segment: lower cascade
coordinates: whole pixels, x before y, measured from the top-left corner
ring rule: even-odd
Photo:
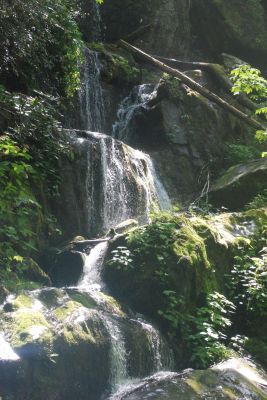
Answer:
[[[59,398],[70,399],[75,395],[85,399],[107,399],[123,384],[163,369],[169,369],[173,365],[172,354],[158,330],[146,321],[124,311],[114,298],[108,295],[101,277],[102,267],[108,247],[108,241],[104,240],[81,252],[84,262],[83,273],[76,286],[60,288],[45,288],[26,292],[18,296],[10,295],[1,308],[1,314],[5,316],[1,321],[0,352],[0,368],[4,366],[4,372],[0,381],[0,389],[6,399],[38,399],[51,398],[50,390],[54,391],[55,398]],[[68,383],[68,377],[75,369],[79,371],[79,376],[74,376]],[[65,388],[54,388],[58,379],[64,382]],[[88,382],[84,385],[78,384],[84,380]],[[49,381],[49,389],[45,386]],[[11,387],[10,380],[14,383]],[[81,363],[79,367],[76,363]]]

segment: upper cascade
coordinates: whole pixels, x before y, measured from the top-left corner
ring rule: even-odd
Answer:
[[[67,130],[67,138],[71,144],[75,160],[63,160],[61,169],[62,177],[61,200],[65,207],[60,207],[59,215],[73,222],[69,225],[71,234],[81,234],[91,237],[101,232],[106,232],[111,228],[128,219],[135,218],[141,223],[147,223],[149,219],[149,213],[155,209],[170,209],[170,201],[166,192],[156,173],[153,163],[149,155],[134,149],[109,136],[94,132]]]
[[[127,97],[123,99],[119,106],[117,114],[117,121],[113,124],[112,131],[112,136],[127,143],[131,145],[136,142],[135,118],[138,118],[139,115],[142,115],[142,111],[149,108],[149,102],[154,99],[158,95],[154,84],[143,84],[141,85],[135,86]]]
[[[84,61],[81,65],[81,85],[76,100],[74,108],[66,117],[65,126],[69,128],[79,129],[98,132],[102,132],[105,131],[106,122],[105,121],[105,105],[103,93],[100,80],[101,66],[97,52],[92,50],[85,46],[84,47]]]

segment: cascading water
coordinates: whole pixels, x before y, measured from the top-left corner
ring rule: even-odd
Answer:
[[[106,128],[105,113],[105,103],[102,89],[100,81],[101,69],[98,53],[84,46],[84,60],[81,66],[81,79],[80,88],[78,92],[73,106],[73,110],[68,112],[65,118],[65,127],[98,132],[104,132]]]
[[[149,103],[157,94],[156,90],[154,85],[150,84],[143,84],[137,86],[133,88],[128,97],[123,100],[119,106],[117,114],[117,121],[113,124],[112,131],[112,136],[115,138],[131,144],[135,141],[135,124],[133,123],[134,119],[140,114],[142,114],[142,111],[149,108]]]
[[[100,68],[101,68],[97,52],[93,51],[86,47],[85,46],[84,55],[84,61],[81,72],[81,87],[78,94],[79,98],[80,130],[81,129],[98,132],[103,132],[105,129],[105,108],[103,94],[100,81]]]
[[[115,392],[123,383],[128,381],[135,377],[128,374],[128,365],[130,354],[127,354],[126,345],[126,340],[121,327],[127,317],[112,313],[107,309],[105,290],[105,286],[101,277],[102,267],[108,248],[108,241],[104,241],[97,244],[91,248],[88,254],[83,253],[84,261],[83,273],[77,285],[77,289],[91,294],[90,295],[103,310],[98,315],[109,334],[110,344],[109,362],[110,364],[110,376],[109,381],[112,392]],[[170,351],[166,347],[159,332],[149,323],[139,319],[134,321],[133,319],[129,321],[134,324],[136,330],[140,335],[144,335],[147,341],[150,354],[152,358],[151,369],[152,373],[171,366],[172,362],[172,356]]]
[[[52,388],[57,387],[57,375],[63,384],[51,398],[66,399],[74,398],[78,392],[78,397],[98,400],[112,396],[122,385],[158,371],[172,367],[172,355],[160,333],[149,323],[139,318],[129,317],[114,299],[107,294],[105,285],[101,277],[102,268],[109,245],[108,240],[104,239],[82,252],[83,272],[76,286],[72,287],[38,289],[26,293],[27,301],[26,306],[16,312],[12,304],[16,297],[7,299],[5,307],[13,311],[10,317],[20,319],[24,314],[28,319],[22,337],[15,341],[15,346],[22,346],[21,353],[14,352],[7,339],[16,340],[15,336],[11,338],[9,331],[0,333],[0,362],[9,362],[3,388],[4,392],[10,393],[10,376],[17,381],[10,398],[41,399],[46,398],[46,389],[43,379],[33,375],[31,364],[23,361],[32,358],[42,371],[43,355],[47,363],[55,364],[53,371],[45,370],[44,374],[54,381]],[[128,219],[137,219],[141,223],[149,223],[149,212],[156,207],[166,209],[170,207],[168,195],[156,174],[152,160],[148,155],[104,134],[90,131],[105,131],[105,105],[100,81],[101,69],[97,53],[85,47],[85,62],[81,68],[82,82],[78,97],[76,114],[69,118],[67,124],[70,128],[63,131],[72,150],[71,157],[61,160],[61,198],[56,212],[67,236],[82,235],[94,237]],[[135,107],[130,106],[127,112],[121,111],[121,118],[117,126],[125,124],[139,107],[146,107],[146,103],[153,97],[152,89],[143,85],[138,88]],[[65,357],[72,360],[79,350],[78,362],[82,359],[86,364],[82,371],[82,377],[74,377],[75,384],[68,386],[68,367],[65,371]],[[30,384],[30,391],[24,392],[25,376]],[[42,394],[34,392],[36,378]],[[16,369],[22,367],[25,374],[19,375]],[[67,365],[75,376],[75,369],[71,369],[72,365]],[[100,387],[96,387],[95,380],[100,383]],[[20,344],[26,339],[26,346]],[[124,133],[117,136],[123,139]],[[95,373],[94,368],[102,373]]]
[[[91,237],[109,229],[130,218],[138,219],[140,223],[147,223],[149,219],[149,213],[155,207],[166,209],[170,209],[170,203],[167,193],[157,177],[151,158],[143,152],[136,150],[109,136],[102,134],[90,132],[73,131],[69,130],[66,135],[71,143],[74,154],[74,161],[66,160],[61,169],[62,173],[61,204],[65,205],[58,208],[64,212],[61,218],[63,224],[65,219],[73,221],[70,226],[72,235],[82,234]]]

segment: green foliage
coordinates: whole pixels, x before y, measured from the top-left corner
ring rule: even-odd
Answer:
[[[164,290],[163,293],[166,297],[167,305],[164,311],[158,309],[158,314],[168,321],[172,329],[175,330],[179,329],[180,333],[183,335],[188,334],[189,328],[188,323],[190,318],[184,310],[184,303],[185,305],[184,299],[177,295],[176,291],[172,290]]]
[[[57,193],[58,178],[57,171],[57,161],[61,153],[66,151],[66,147],[58,135],[58,130],[60,126],[58,119],[59,115],[56,108],[55,103],[57,99],[47,95],[40,94],[35,97],[26,96],[21,94],[13,94],[7,91],[0,84],[0,113],[2,109],[8,116],[8,120],[9,124],[6,129],[6,134],[11,137],[17,142],[20,147],[28,149],[29,154],[34,162],[34,170],[38,173],[41,180],[46,179],[50,189],[50,194]]]
[[[133,261],[132,256],[130,250],[123,246],[120,246],[111,252],[112,253],[112,257],[109,262],[109,265],[114,267],[119,270],[122,269],[126,269],[133,268],[132,261]]]
[[[226,347],[225,344],[228,338],[226,333],[228,328],[232,325],[232,323],[229,317],[235,312],[235,305],[223,295],[217,292],[215,292],[208,295],[206,307],[202,307],[198,309],[195,316],[191,317],[194,327],[193,333],[188,338],[193,347],[191,359],[196,367],[201,368],[205,368],[210,365],[223,359],[229,355],[229,351]]]
[[[127,59],[121,56],[116,55],[112,55],[112,59],[118,71],[117,73],[120,81],[128,83],[139,80],[138,79],[140,74],[140,71],[135,67],[131,65]]]
[[[241,65],[231,71],[231,77],[233,84],[232,92],[236,95],[242,93],[249,95],[249,97],[255,101],[260,101],[267,98],[267,81],[261,76],[261,72],[257,69],[253,68],[249,65]]]
[[[232,92],[236,95],[243,93],[247,95],[254,101],[259,104],[259,108],[255,111],[256,115],[260,115],[267,119],[267,108],[266,104],[267,100],[267,80],[261,76],[261,72],[257,69],[253,68],[249,65],[241,65],[231,71],[231,78],[233,83]],[[256,137],[261,143],[267,139],[267,131],[260,130],[256,132]]]
[[[167,305],[165,311],[159,310],[159,314],[168,322],[171,328],[172,335],[178,336],[178,340],[182,341],[185,345],[190,348],[191,357],[191,361],[194,367],[199,368],[206,368],[212,364],[225,358],[229,353],[226,344],[229,339],[226,333],[232,323],[229,317],[235,310],[234,304],[228,300],[225,296],[217,292],[213,292],[207,296],[206,305],[197,309],[195,314],[189,314],[186,309],[184,299],[178,296],[177,292],[170,290],[165,290],[164,294],[167,300]]]
[[[1,45],[0,56],[2,60],[0,74],[1,81],[14,87],[13,82],[16,81],[15,87],[25,89],[38,88],[53,93],[57,92],[64,95],[71,96],[77,88],[79,83],[79,72],[77,60],[81,58],[81,43],[80,34],[74,16],[73,2],[66,0],[11,0],[3,0],[1,4],[0,23],[0,39]]]
[[[30,178],[34,178],[35,173],[30,163],[31,158],[26,148],[21,148],[13,141],[7,137],[2,137],[0,141],[0,218],[1,222],[0,231],[0,261],[4,259],[8,259],[12,260],[17,254],[18,249],[25,253],[36,250],[36,234],[31,228],[29,221],[37,221],[39,216],[40,206],[31,191],[30,182]]]
[[[253,200],[249,203],[247,204],[245,208],[249,210],[250,209],[254,209],[267,207],[267,190],[266,188],[263,192],[255,196]]]
[[[231,272],[229,286],[232,299],[245,314],[255,314],[258,316],[267,316],[267,247],[264,247],[259,253],[257,257],[249,254],[244,248],[239,255],[235,257],[235,264]]]
[[[230,143],[226,145],[225,158],[226,161],[229,166],[245,162],[260,157],[260,151],[258,150],[253,146],[241,144],[234,144]]]

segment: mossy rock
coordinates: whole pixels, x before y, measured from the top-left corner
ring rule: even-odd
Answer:
[[[209,199],[211,203],[216,206],[224,206],[231,210],[239,210],[252,200],[257,194],[262,192],[266,188],[267,176],[267,158],[263,158],[250,161],[244,164],[240,164],[232,167],[211,186]]]
[[[101,64],[101,75],[104,81],[116,83],[120,85],[127,85],[131,86],[135,85],[139,83],[141,79],[141,75],[140,70],[138,66],[131,55],[123,50],[113,45],[104,45],[101,43],[89,43],[89,47],[93,50],[98,52]]]
[[[207,296],[214,291],[227,294],[228,288],[225,276],[229,274],[235,262],[235,258],[239,253],[241,248],[251,250],[251,246],[262,234],[262,230],[266,223],[266,210],[262,209],[240,213],[226,213],[207,216],[198,216],[187,213],[173,214],[163,214],[154,217],[152,224],[145,227],[138,228],[129,234],[120,238],[112,244],[105,268],[105,278],[111,289],[111,293],[137,311],[148,316],[166,327],[166,321],[161,317],[168,306],[168,300],[163,292],[171,291],[175,294],[177,301],[182,301],[183,314],[194,314],[197,307],[202,307],[205,303]],[[125,264],[126,249],[128,253],[128,260]],[[120,248],[124,251],[120,259]]]
[[[241,399],[252,400],[264,400],[267,398],[266,387],[266,375],[255,366],[253,366],[245,360],[239,359],[232,359],[224,364],[216,366],[211,369],[195,371],[185,371],[179,374],[171,374],[160,377],[150,377],[148,381],[144,380],[141,385],[133,390],[129,389],[124,396],[124,400],[140,400],[152,398],[156,400],[166,399],[167,400],[174,400],[178,399],[185,400],[198,400],[205,399],[228,400],[237,400]]]

